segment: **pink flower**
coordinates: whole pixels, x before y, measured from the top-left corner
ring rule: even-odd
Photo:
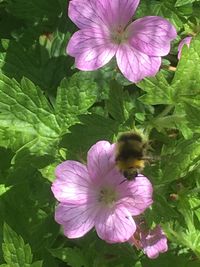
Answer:
[[[159,225],[158,225],[152,230],[147,231],[149,232],[141,232],[141,244],[145,254],[147,254],[148,257],[152,259],[157,258],[159,255],[159,253],[163,253],[167,251],[168,250],[167,239],[163,231]]]
[[[191,40],[192,40],[192,37],[188,37],[184,38],[179,44],[178,49],[178,58],[180,61],[183,46],[186,44],[188,47],[189,48]]]
[[[56,179],[53,183],[52,188],[55,197],[60,203],[57,207],[55,213],[55,220],[64,227],[64,234],[69,238],[78,238],[83,236],[94,227],[99,237],[104,240],[110,243],[121,242],[125,242],[132,236],[136,229],[136,225],[132,216],[139,215],[152,204],[152,186],[149,180],[141,174],[135,180],[130,182],[126,181],[122,183],[124,176],[119,172],[115,166],[115,161],[114,152],[115,146],[106,141],[100,141],[92,146],[88,152],[87,159],[87,166],[75,161],[66,161],[57,166],[56,171]]]
[[[161,63],[161,56],[167,55],[170,50],[170,41],[176,38],[177,35],[176,30],[172,24],[164,18],[156,16],[149,16],[130,22],[134,14],[140,1],[138,0],[71,0],[69,4],[69,8],[68,12],[70,19],[81,29],[74,33],[69,42],[67,48],[67,53],[75,58],[75,64],[78,69],[86,71],[96,70],[108,63],[116,55],[117,64],[123,75],[129,80],[135,83],[148,76],[154,76],[159,70]]]

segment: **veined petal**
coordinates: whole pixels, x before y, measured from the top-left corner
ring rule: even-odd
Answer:
[[[140,1],[141,0],[100,0],[96,2],[101,2],[102,7],[100,12],[99,12],[101,17],[103,18],[104,22],[108,27],[110,29],[115,29],[120,27],[124,28],[128,23],[130,21],[136,10]]]
[[[138,50],[150,56],[164,56],[168,54],[170,50],[170,41],[176,38],[177,34],[175,27],[171,23],[165,19],[161,17],[155,16],[146,16],[148,17],[141,18],[135,21],[128,26],[127,31],[130,34],[129,41],[132,46]]]
[[[95,199],[95,192],[93,197],[93,190],[91,184],[91,180],[86,167],[82,164],[78,162],[69,160],[64,162],[57,166],[55,173],[56,175],[56,179],[53,183],[51,188],[54,195],[57,200],[64,203],[76,203],[78,204],[85,203],[90,199]]]
[[[167,239],[162,229],[158,224],[154,229],[150,230],[146,233],[141,232],[141,244],[143,248],[145,255],[146,253],[148,257],[152,259],[157,258],[159,255],[159,253],[163,253],[167,251],[168,250]]]
[[[136,230],[136,225],[131,215],[127,210],[127,209],[120,205],[112,209],[102,209],[97,216],[95,225],[96,231],[99,237],[109,243],[125,242],[125,241],[129,240]]]
[[[128,44],[122,44],[118,49],[116,56],[118,66],[124,76],[129,80],[135,83],[139,82],[141,80],[146,77],[150,76],[154,76],[159,70],[161,63],[161,57],[152,57],[145,54],[132,47]]]
[[[93,203],[91,204],[76,205],[72,204],[59,204],[56,209],[55,214],[55,218],[56,222],[57,222],[63,226],[64,230],[64,234],[69,238],[78,238],[83,236],[84,235],[94,227],[95,219],[98,210]]]
[[[95,0],[71,0],[69,4],[68,14],[71,20],[81,29],[93,27],[98,27],[102,28],[106,25],[111,29],[115,28],[120,26],[125,27],[130,20],[134,14],[140,1],[141,0],[99,0],[93,1]]]
[[[118,188],[120,198],[121,199],[117,202],[120,203],[134,216],[138,215],[144,212],[144,210],[150,206],[153,202],[152,198],[153,190],[152,184],[150,182],[145,176],[141,175],[139,175],[132,181],[127,181],[119,185]]]
[[[191,40],[192,40],[192,37],[188,37],[184,38],[179,44],[178,47],[178,58],[180,61],[183,46],[186,44],[188,48],[189,48]]]
[[[100,1],[86,0],[72,0],[69,2],[68,15],[73,22],[81,29],[92,27],[102,27],[103,23],[104,25],[104,19],[99,16],[99,12],[101,8],[101,3],[98,2]]]
[[[113,167],[105,176],[101,177],[102,181],[105,185],[110,186],[116,188],[114,187],[118,187],[119,183],[120,184],[126,179],[122,173],[116,168],[118,167]]]
[[[117,45],[112,43],[108,32],[106,32],[101,29],[89,28],[91,29],[85,29],[78,31],[74,33],[69,42],[67,48],[67,53],[70,55],[75,57],[75,63],[77,68],[81,70],[85,70],[87,71],[91,70],[95,70],[103,66],[109,62],[115,54],[117,50]]]
[[[88,152],[87,159],[88,172],[93,179],[97,181],[102,180],[115,165],[115,157],[114,152],[115,146],[113,143],[112,146],[109,142],[105,141],[100,141],[93,145]]]

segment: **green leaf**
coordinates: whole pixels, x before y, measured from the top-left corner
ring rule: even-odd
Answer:
[[[37,261],[32,264],[31,265],[30,267],[42,267],[43,263],[42,261]]]
[[[195,138],[188,140],[186,140],[177,145],[175,153],[172,154],[168,156],[162,160],[163,178],[164,182],[168,181],[172,181],[180,178],[186,175],[186,173],[192,170],[197,167],[200,160],[200,137]]]
[[[88,267],[90,266],[88,262],[87,263],[87,259],[84,254],[82,250],[76,247],[72,248],[65,248],[51,249],[50,251],[53,256],[63,261],[64,262],[68,263],[71,267]]]
[[[69,66],[72,65],[72,58],[66,56],[63,50],[66,45],[69,34],[62,34],[59,41],[56,34],[49,37],[46,35],[42,35],[31,50],[29,46],[32,46],[33,41],[35,44],[35,39],[38,39],[38,33],[35,28],[36,33],[32,32],[34,31],[24,33],[23,38],[26,38],[25,43],[19,42],[12,40],[8,40],[6,45],[2,40],[5,52],[0,54],[0,71],[7,76],[11,78],[15,78],[19,83],[24,76],[29,79],[36,85],[51,92],[51,95],[55,95],[55,90],[60,83],[63,78],[66,77],[66,74],[71,74],[72,70],[69,70]]]
[[[26,78],[22,79],[21,84],[15,81],[10,79],[2,74],[0,76],[0,131],[0,144],[5,147],[8,147],[17,152],[21,158],[25,155],[23,151],[28,151],[32,154],[37,154],[37,156],[41,156],[47,154],[54,156],[57,152],[57,147],[62,135],[68,131],[69,126],[79,121],[78,115],[88,113],[88,109],[94,104],[97,96],[97,84],[91,80],[90,75],[82,72],[74,74],[69,81],[65,80],[61,83],[61,87],[59,88],[54,111],[47,99],[39,88]]]
[[[66,43],[69,41],[70,37],[70,33],[68,32],[67,34],[56,31],[53,36],[52,35],[53,40],[50,40],[50,56],[53,57],[57,57],[62,56],[60,55],[66,56]]]
[[[199,83],[200,85],[200,63],[199,65],[200,59],[200,35],[193,37],[189,50],[187,46],[184,46],[182,51],[182,55],[177,67],[174,78],[172,82],[172,86],[175,90],[173,96],[174,102],[178,100],[181,96],[188,96],[189,99],[191,95],[192,96],[200,93]]]
[[[161,72],[152,78],[147,78],[136,85],[146,92],[146,94],[140,97],[139,100],[143,102],[145,104],[155,105],[160,104],[173,104],[172,95],[173,90],[167,81],[162,72]]]
[[[0,184],[0,196],[1,196],[11,189],[11,185],[10,187],[6,187],[4,184]]]
[[[177,0],[175,5],[176,7],[181,6],[188,4],[190,4],[196,1],[196,2],[200,0]]]
[[[7,47],[8,45],[8,47],[4,53],[0,53],[0,71],[7,76],[17,79],[19,81],[21,80],[23,76],[24,76],[32,80],[34,83],[39,82],[39,86],[40,85],[44,86],[44,83],[39,71],[39,67],[36,60],[35,59],[33,53],[24,48],[21,44],[14,41],[8,41]]]
[[[79,116],[80,122],[80,124],[77,124],[73,126],[69,129],[71,133],[68,134],[63,138],[62,145],[68,149],[74,155],[80,155],[87,151],[90,147],[98,141],[101,140],[107,140],[112,142],[112,139],[114,135],[117,131],[118,123],[111,119],[103,117],[99,115],[95,114],[90,114],[92,115],[83,115]]]
[[[149,213],[150,219],[157,223],[160,223],[161,217],[165,222],[170,220],[173,218],[177,218],[179,217],[179,213],[170,205],[169,206],[169,202],[167,201],[165,196],[163,196],[163,192],[158,190],[155,186],[155,190],[154,199],[155,203],[154,204],[151,211],[149,211]]]
[[[30,244],[25,244],[24,241],[21,236],[19,236],[6,224],[4,224],[3,235],[4,233],[4,242],[2,246],[3,251],[4,255],[4,258],[7,264],[11,267],[29,267],[32,261],[32,256],[31,249],[29,245]]]
[[[200,108],[194,107],[196,106],[189,105],[185,103],[184,105],[186,113],[187,119],[189,123],[191,129],[195,129],[197,127],[200,133],[200,121],[198,117],[197,118],[197,114],[200,112]]]
[[[124,111],[123,100],[124,94],[122,86],[118,84],[114,79],[110,84],[109,99],[107,102],[107,108],[109,113],[115,120],[119,122],[119,123],[124,121],[125,119]]]
[[[151,15],[155,16],[155,15],[163,17],[170,20],[177,29],[178,30],[182,27],[184,19],[184,17],[175,6],[175,1],[173,0],[167,0],[169,1],[163,0],[156,1],[154,0],[150,0],[148,1],[144,1],[140,4],[137,12],[138,16],[147,16]]]
[[[11,226],[14,228],[17,233],[21,233],[25,239],[29,242],[34,253],[34,257],[42,258],[46,264],[47,258],[42,255],[52,244],[55,240],[59,231],[59,226],[54,219],[54,209],[55,203],[50,188],[50,183],[42,177],[39,172],[28,164],[24,163],[24,169],[20,161],[20,165],[14,166],[10,169],[8,177],[4,177],[5,182],[8,184],[12,184],[12,188],[3,195],[1,196],[0,207],[0,225],[2,225],[4,220]],[[1,239],[1,232],[0,237]]]
[[[197,115],[200,111],[200,101],[199,94],[195,94],[197,95],[186,95],[181,97],[180,100],[183,101],[183,105],[186,115],[187,122],[188,126],[193,132],[200,133],[200,120],[199,120]]]
[[[43,155],[47,153],[54,153],[56,145],[58,141],[60,131],[58,123],[51,107],[47,100],[40,89],[27,79],[23,78],[20,85],[14,80],[12,80],[1,74],[0,77],[0,121],[1,135],[4,140],[3,145],[11,148],[16,151],[22,147],[27,149],[33,153],[37,153],[39,155]]]
[[[168,267],[172,265],[172,262],[174,267],[197,267],[196,262],[191,260],[187,260],[189,259],[183,255],[179,255],[179,256],[168,253],[164,253],[166,254],[160,254],[158,258],[153,260],[151,259],[145,258],[147,259],[142,260],[142,267],[160,267],[160,266],[164,267]]]
[[[8,4],[7,9],[13,14],[15,14],[15,16],[23,19],[28,20],[34,21],[38,19],[44,20],[46,18],[57,19],[60,14],[62,10],[60,4],[58,0],[49,0],[48,3],[46,1],[40,0],[28,0],[30,1],[22,0],[18,0],[12,1],[14,0],[8,0]]]
[[[55,109],[56,116],[58,117],[61,126],[66,133],[66,128],[78,122],[79,120],[77,116],[83,114],[88,113],[88,109],[94,104],[97,97],[97,93],[98,87],[96,83],[92,79],[90,74],[86,72],[78,72],[69,79],[68,80],[64,79],[61,83],[60,87],[58,89],[56,102]]]

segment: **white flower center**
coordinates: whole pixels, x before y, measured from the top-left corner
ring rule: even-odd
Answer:
[[[115,203],[117,199],[117,195],[116,191],[112,188],[107,187],[107,188],[104,187],[103,189],[102,187],[99,193],[99,196],[98,201],[103,204],[107,206],[113,206],[114,202]]]

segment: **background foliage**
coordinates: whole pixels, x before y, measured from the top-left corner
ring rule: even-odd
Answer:
[[[64,266],[79,267],[105,267],[109,266],[124,267],[156,267],[160,266],[195,267],[200,266],[200,106],[200,0],[142,0],[135,17],[147,15],[158,15],[167,18],[176,26],[179,36],[173,44],[171,53],[163,59],[162,70],[153,78],[146,79],[136,85],[125,80],[115,68],[115,61],[98,71],[92,72],[79,72],[73,65],[73,59],[65,54],[65,48],[70,36],[77,29],[67,16],[67,0],[0,0],[0,226],[0,242],[2,246],[0,253],[0,267],[60,267]],[[153,156],[158,156],[159,160],[145,169],[145,173],[151,180],[154,186],[154,204],[145,216],[150,226],[160,223],[164,228],[169,240],[169,251],[155,260],[151,260],[127,244],[109,245],[97,238],[95,232],[91,232],[85,237],[78,240],[67,240],[62,234],[59,227],[53,220],[55,201],[50,190],[51,183],[54,178],[54,169],[57,164],[66,159],[85,159],[88,148],[100,139],[115,141],[118,133],[135,127],[143,131],[150,139]],[[177,47],[180,40],[189,35],[194,36],[190,49],[184,47],[181,60],[177,62]],[[176,72],[169,70],[169,65],[176,67]]]

